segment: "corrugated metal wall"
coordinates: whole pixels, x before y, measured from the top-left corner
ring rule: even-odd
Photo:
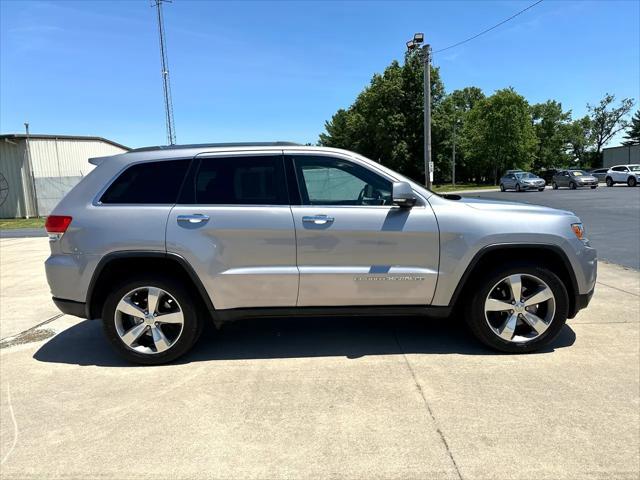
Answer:
[[[624,146],[611,148],[603,150],[603,167],[609,167],[624,164],[640,164],[640,145],[632,145],[630,146]]]
[[[0,141],[0,173],[6,181],[7,188],[6,192],[2,192],[2,198],[0,198],[0,218],[9,218],[29,216],[35,215],[35,209],[32,202],[33,198],[31,191],[31,185],[30,174],[24,148],[24,142],[18,141]]]
[[[38,200],[38,215],[47,215],[63,196],[85,175],[95,167],[87,162],[89,158],[113,155],[126,152],[126,150],[107,143],[95,140],[42,138],[32,137],[29,141],[29,146]],[[0,171],[9,183],[9,194],[5,202],[0,207],[0,218],[12,218],[36,215],[36,206],[33,200],[33,183],[25,151],[26,139],[17,139],[0,144]]]

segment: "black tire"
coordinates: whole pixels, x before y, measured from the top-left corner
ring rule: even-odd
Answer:
[[[558,276],[547,268],[526,262],[512,262],[488,272],[475,280],[473,286],[473,295],[466,307],[465,320],[472,333],[484,344],[496,350],[509,353],[525,353],[535,351],[546,346],[556,338],[565,324],[568,313],[569,303],[567,290]],[[555,314],[547,330],[537,337],[527,342],[520,342],[508,341],[501,338],[491,329],[485,316],[484,303],[491,290],[503,278],[517,273],[533,275],[544,281],[553,292],[555,299]]]
[[[637,181],[635,177],[631,176],[630,175],[627,181],[627,185],[630,187],[635,187],[637,183]]]
[[[196,305],[191,293],[180,282],[169,276],[158,274],[134,277],[117,285],[108,295],[104,305],[102,314],[103,324],[103,329],[107,338],[117,352],[125,359],[130,362],[146,365],[156,365],[171,362],[188,352],[196,342],[202,332],[203,322],[199,317]],[[182,311],[184,320],[182,330],[174,344],[163,352],[150,354],[135,351],[126,346],[118,334],[115,322],[115,315],[116,307],[120,301],[128,292],[145,286],[156,287],[167,292],[176,299]]]
[[[545,190],[545,188],[538,188],[538,191],[541,192]]]
[[[505,190],[504,184],[501,183],[500,186],[500,190],[501,192],[505,192],[506,188]]]
[[[552,185],[553,190],[557,190],[558,188],[558,186],[556,182],[553,182]]]
[[[597,187],[597,185],[594,185],[589,188],[593,189],[596,189]]]
[[[570,189],[575,190],[577,187],[575,183],[574,182],[570,182],[569,187]]]
[[[521,190],[520,184],[516,184],[516,191],[518,192],[522,191]]]
[[[611,187],[613,186],[615,182],[614,183],[611,177],[606,177],[605,184],[606,182],[607,187]]]

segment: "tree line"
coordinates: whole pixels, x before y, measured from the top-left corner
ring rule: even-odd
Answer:
[[[626,143],[640,143],[640,109],[630,122],[627,118],[635,102],[627,97],[617,103],[614,95],[606,94],[597,104],[587,104],[587,116],[573,119],[571,110],[564,110],[560,102],[552,100],[532,105],[510,86],[487,96],[479,87],[466,87],[447,94],[438,68],[431,67],[432,125],[432,155],[434,163],[434,182],[439,183],[452,181],[452,154],[455,147],[455,176],[457,182],[495,183],[505,170],[517,168],[536,171],[548,168],[576,167],[588,169],[602,164],[602,148],[619,132],[627,128]],[[348,109],[339,109],[325,125],[325,132],[319,136],[319,145],[348,149],[380,162],[419,182],[424,181],[423,110],[423,82],[422,51],[406,54],[404,65],[394,60],[381,74],[375,74],[370,83],[358,96]]]

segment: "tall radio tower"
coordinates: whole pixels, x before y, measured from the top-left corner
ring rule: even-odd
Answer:
[[[152,6],[157,7],[157,14],[159,33],[161,60],[161,70],[163,82],[163,88],[165,108],[165,115],[167,135],[167,142],[170,146],[176,144],[176,137],[173,113],[168,63],[162,9],[162,5],[165,1],[171,3],[171,0],[152,0]]]

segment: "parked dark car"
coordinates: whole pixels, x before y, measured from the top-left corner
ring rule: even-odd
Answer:
[[[543,178],[545,180],[546,184],[551,184],[553,180],[553,176],[560,172],[560,169],[550,168],[548,169],[543,170],[539,173],[539,177]]]
[[[606,175],[609,170],[608,166],[607,168],[602,168],[590,170],[589,173],[597,178],[599,182],[604,182],[606,178]]]
[[[553,176],[552,185],[553,189],[557,189],[561,187],[567,187],[571,189],[575,189],[581,187],[589,187],[593,189],[597,188],[598,180],[596,177],[589,174],[583,170],[571,169],[573,170],[563,170]]]

